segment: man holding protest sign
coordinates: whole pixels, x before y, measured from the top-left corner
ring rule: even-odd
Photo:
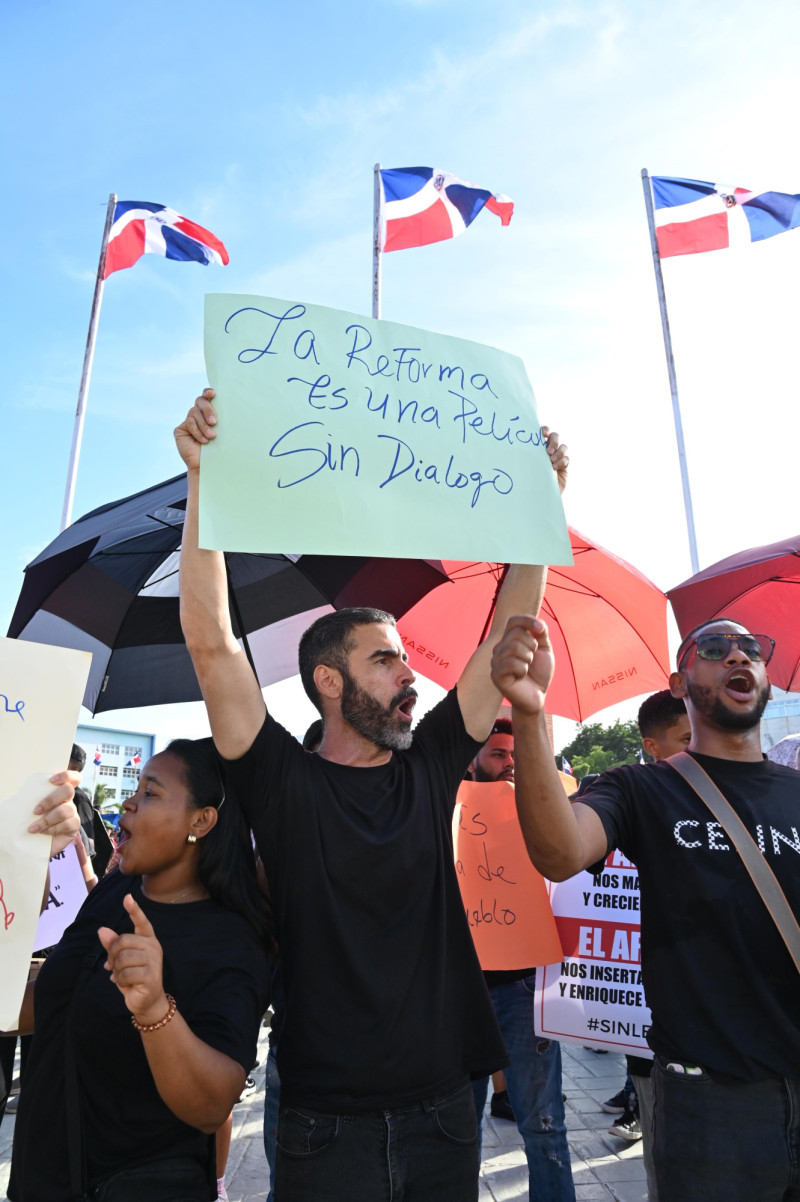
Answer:
[[[616,846],[638,866],[642,898],[642,945],[644,984],[654,1020],[648,1037],[654,1052],[654,1155],[660,1202],[783,1202],[800,1197],[797,1165],[800,1137],[800,978],[774,921],[758,895],[731,838],[669,759],[650,765],[630,765],[607,772],[572,807],[565,798],[554,767],[544,724],[545,694],[553,673],[553,658],[545,624],[531,617],[513,622],[493,657],[493,681],[512,703],[516,737],[516,794],[520,820],[532,862],[550,879],[563,880],[601,860]],[[733,620],[715,619],[695,629],[682,642],[669,686],[674,696],[685,699],[692,730],[689,761],[699,765],[736,811],[778,880],[794,915],[800,914],[800,875],[797,871],[800,777],[762,758],[759,726],[770,688],[766,667],[775,644],[768,636],[751,634]]]
[[[485,978],[511,1061],[505,1072],[508,1097],[525,1149],[528,1166],[530,1200],[546,1199],[550,1202],[574,1202],[575,1195],[566,1130],[562,1083],[561,1047],[557,1041],[538,1037],[534,1029],[535,965],[522,969],[484,972]],[[512,724],[507,718],[498,718],[489,738],[469,766],[473,780],[479,782],[514,781],[514,734]],[[479,1117],[483,1114],[489,1079],[485,1077],[472,1083]]]
[[[501,696],[490,683],[491,649],[512,613],[539,610],[546,569],[516,566],[507,573],[488,640],[473,654],[454,691],[421,721],[412,741],[413,675],[392,617],[377,610],[342,610],[318,620],[302,638],[299,661],[305,688],[324,718],[323,741],[311,756],[266,713],[262,693],[231,628],[222,554],[198,549],[197,523],[200,447],[216,435],[212,390],[205,390],[175,434],[189,483],[181,562],[181,620],[230,785],[247,812],[266,868],[278,931],[287,1009],[278,1052],[282,1094],[277,1144],[276,1201],[377,1202],[390,1195],[411,1202],[477,1199],[477,1125],[469,1076],[497,1069],[507,1060],[466,923],[453,862],[451,825],[456,789],[470,761],[491,730]],[[548,455],[563,489],[568,460],[556,434],[546,434]]]

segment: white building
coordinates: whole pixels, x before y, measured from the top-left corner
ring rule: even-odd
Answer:
[[[773,686],[773,698],[766,707],[761,726],[763,751],[767,751],[787,735],[800,733],[800,694],[784,692]]]
[[[80,725],[76,731],[75,741],[86,752],[86,762],[81,781],[82,786],[93,799],[96,785],[105,785],[107,790],[103,807],[118,807],[136,791],[140,769],[152,755],[155,736],[151,734]],[[94,761],[99,753],[99,764]]]

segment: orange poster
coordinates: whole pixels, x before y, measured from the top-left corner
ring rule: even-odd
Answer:
[[[530,863],[517,817],[514,786],[507,782],[482,783],[464,782],[459,788],[453,822],[454,852],[462,898],[481,967],[486,971],[530,968],[562,961],[562,949],[544,879]]]

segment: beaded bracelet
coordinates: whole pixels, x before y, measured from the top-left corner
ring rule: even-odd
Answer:
[[[175,998],[168,993],[165,995],[169,1005],[168,1011],[165,1017],[155,1023],[147,1025],[140,1024],[133,1014],[131,1017],[131,1022],[135,1030],[141,1033],[147,1033],[155,1031],[163,1027],[170,1022],[177,1010],[177,1004]]]

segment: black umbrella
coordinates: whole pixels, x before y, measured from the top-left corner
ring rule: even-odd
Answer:
[[[187,489],[185,474],[86,514],[60,534],[25,570],[25,579],[8,632],[9,637],[91,651],[94,657],[83,704],[94,714],[117,708],[200,700],[201,694],[179,624],[178,571]],[[319,614],[350,605],[376,606],[400,616],[447,576],[436,561],[313,555],[303,556],[230,553],[226,557],[234,631],[244,641],[262,687],[296,673],[298,635]]]

